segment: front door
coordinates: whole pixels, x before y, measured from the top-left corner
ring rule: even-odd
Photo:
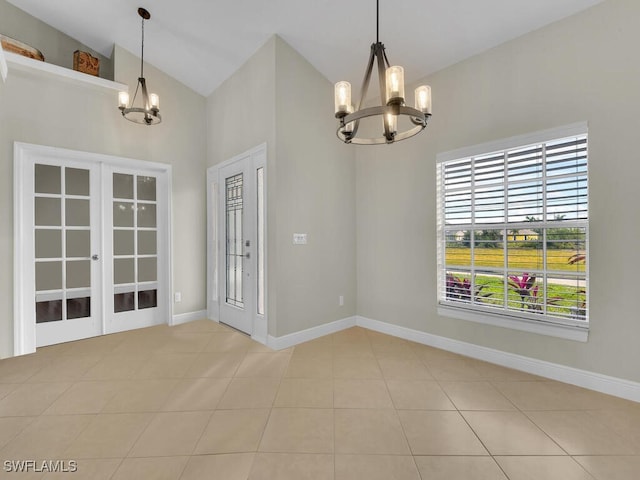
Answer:
[[[217,265],[219,292],[219,317],[220,321],[252,336],[259,341],[266,341],[265,302],[265,163],[266,152],[263,146],[229,161],[218,169],[217,183],[218,255]]]
[[[251,261],[253,234],[252,230],[253,224],[247,203],[251,195],[252,188],[245,162],[240,161],[220,169],[220,183],[222,198],[220,204],[223,210],[222,221],[222,231],[224,238],[221,244],[223,251],[222,265],[224,270],[224,276],[222,284],[222,300],[220,308],[220,321],[251,335],[252,331],[251,307],[252,297]]]

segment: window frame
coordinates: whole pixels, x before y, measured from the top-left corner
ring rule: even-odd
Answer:
[[[589,316],[588,311],[584,320],[558,317],[544,314],[507,309],[505,304],[504,308],[484,307],[480,305],[449,300],[446,297],[446,278],[447,266],[445,262],[446,232],[452,228],[445,228],[444,215],[445,190],[442,176],[443,164],[451,161],[509,151],[536,144],[542,144],[567,137],[586,135],[588,145],[588,122],[580,122],[564,126],[517,136],[441,153],[436,156],[437,182],[437,302],[439,315],[469,321],[579,341],[587,342],[589,329]],[[586,302],[590,310],[589,295],[589,199],[588,189],[589,177],[588,168],[589,160],[587,155],[587,219],[579,221],[568,220],[563,226],[578,226],[585,229],[585,248],[586,262],[584,275],[586,288]],[[551,228],[557,224],[542,217],[543,228]],[[503,274],[511,274],[513,270],[506,267],[506,259]],[[508,217],[503,223],[509,228]],[[496,229],[495,223],[487,228]],[[471,270],[481,269],[470,265]],[[541,182],[545,183],[544,171]],[[546,248],[542,249],[546,259]],[[473,184],[470,189],[474,195]],[[465,230],[465,224],[459,230]],[[545,275],[548,269],[543,268]],[[523,225],[515,224],[519,228]]]

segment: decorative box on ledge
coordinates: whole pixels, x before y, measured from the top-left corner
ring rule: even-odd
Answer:
[[[90,54],[82,51],[77,50],[74,52],[73,69],[80,72],[95,76],[99,76],[99,65],[100,61],[99,58],[94,57]]]

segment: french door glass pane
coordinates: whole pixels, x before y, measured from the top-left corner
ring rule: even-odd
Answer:
[[[36,197],[35,200],[35,226],[61,226],[61,198]]]
[[[83,318],[91,316],[91,297],[81,297],[77,298],[67,298],[67,319]]]
[[[113,227],[123,227],[134,228],[134,204],[130,202],[114,202],[113,207]]]
[[[122,293],[114,293],[114,312],[117,313],[135,310],[135,306],[134,302],[135,300],[135,296],[134,292],[126,292]]]
[[[134,199],[133,184],[133,175],[113,173],[113,198],[129,199]]]
[[[54,321],[58,321],[62,320],[62,300],[52,300],[36,302],[36,323],[42,323]]]
[[[156,181],[155,177],[145,176],[137,176],[137,196],[138,200],[145,200],[156,201]]]
[[[36,291],[40,291],[59,290],[63,288],[62,281],[62,261],[55,261],[53,262],[37,262],[35,266],[36,278]]]
[[[138,253],[142,255],[155,255],[157,252],[157,235],[155,230],[153,231],[138,231]]]
[[[152,308],[157,307],[157,288],[152,290],[143,290],[138,292],[138,309]]]
[[[113,237],[114,255],[135,255],[134,231],[132,230],[113,230]]]
[[[84,169],[68,168],[65,168],[65,190],[67,195],[89,196],[90,188],[90,181],[89,170]]]
[[[65,204],[65,222],[66,226],[90,226],[90,201],[83,199],[66,199]]]
[[[137,208],[138,222],[137,226],[144,228],[156,228],[156,208],[155,204],[139,203]]]
[[[41,164],[35,164],[35,193],[46,194],[61,194],[61,167]]]
[[[48,230],[40,229],[35,229],[35,258],[62,258],[62,231],[59,229]]]
[[[115,258],[114,261],[114,284],[129,284],[135,282],[135,264],[133,258]]]
[[[138,282],[142,282],[157,281],[157,260],[155,256],[150,258],[138,258]]]
[[[80,257],[83,258],[91,257],[90,230],[66,230],[66,256],[74,258]]]
[[[83,288],[91,286],[91,260],[82,260],[78,261],[66,261],[66,288]]]

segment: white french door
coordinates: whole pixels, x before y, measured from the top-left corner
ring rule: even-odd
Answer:
[[[25,194],[32,208],[28,208],[25,222],[33,227],[25,240],[32,246],[33,269],[32,300],[35,318],[37,346],[47,345],[99,335],[102,331],[101,312],[101,289],[102,265],[100,261],[101,232],[100,211],[100,166],[74,161],[65,161],[41,157],[28,165],[28,176],[33,180],[27,184]]]
[[[265,219],[265,189],[266,147],[261,146],[209,170],[211,203],[210,201],[210,245],[214,245],[209,254],[215,260],[209,264],[211,299],[217,305],[218,320],[248,334],[258,341],[266,342],[265,282],[266,278]]]
[[[169,273],[163,271],[164,262],[160,261],[167,256],[167,241],[160,241],[166,237],[167,194],[166,177],[158,175],[157,171],[104,166],[105,228],[105,276],[106,282],[105,309],[106,314],[105,331],[110,333],[166,323],[165,304],[157,300],[169,296],[166,282],[159,281]]]
[[[120,158],[32,145],[15,144],[16,230],[15,243],[15,354],[31,353],[37,347],[168,322],[170,310],[169,279],[169,175],[167,167]]]

